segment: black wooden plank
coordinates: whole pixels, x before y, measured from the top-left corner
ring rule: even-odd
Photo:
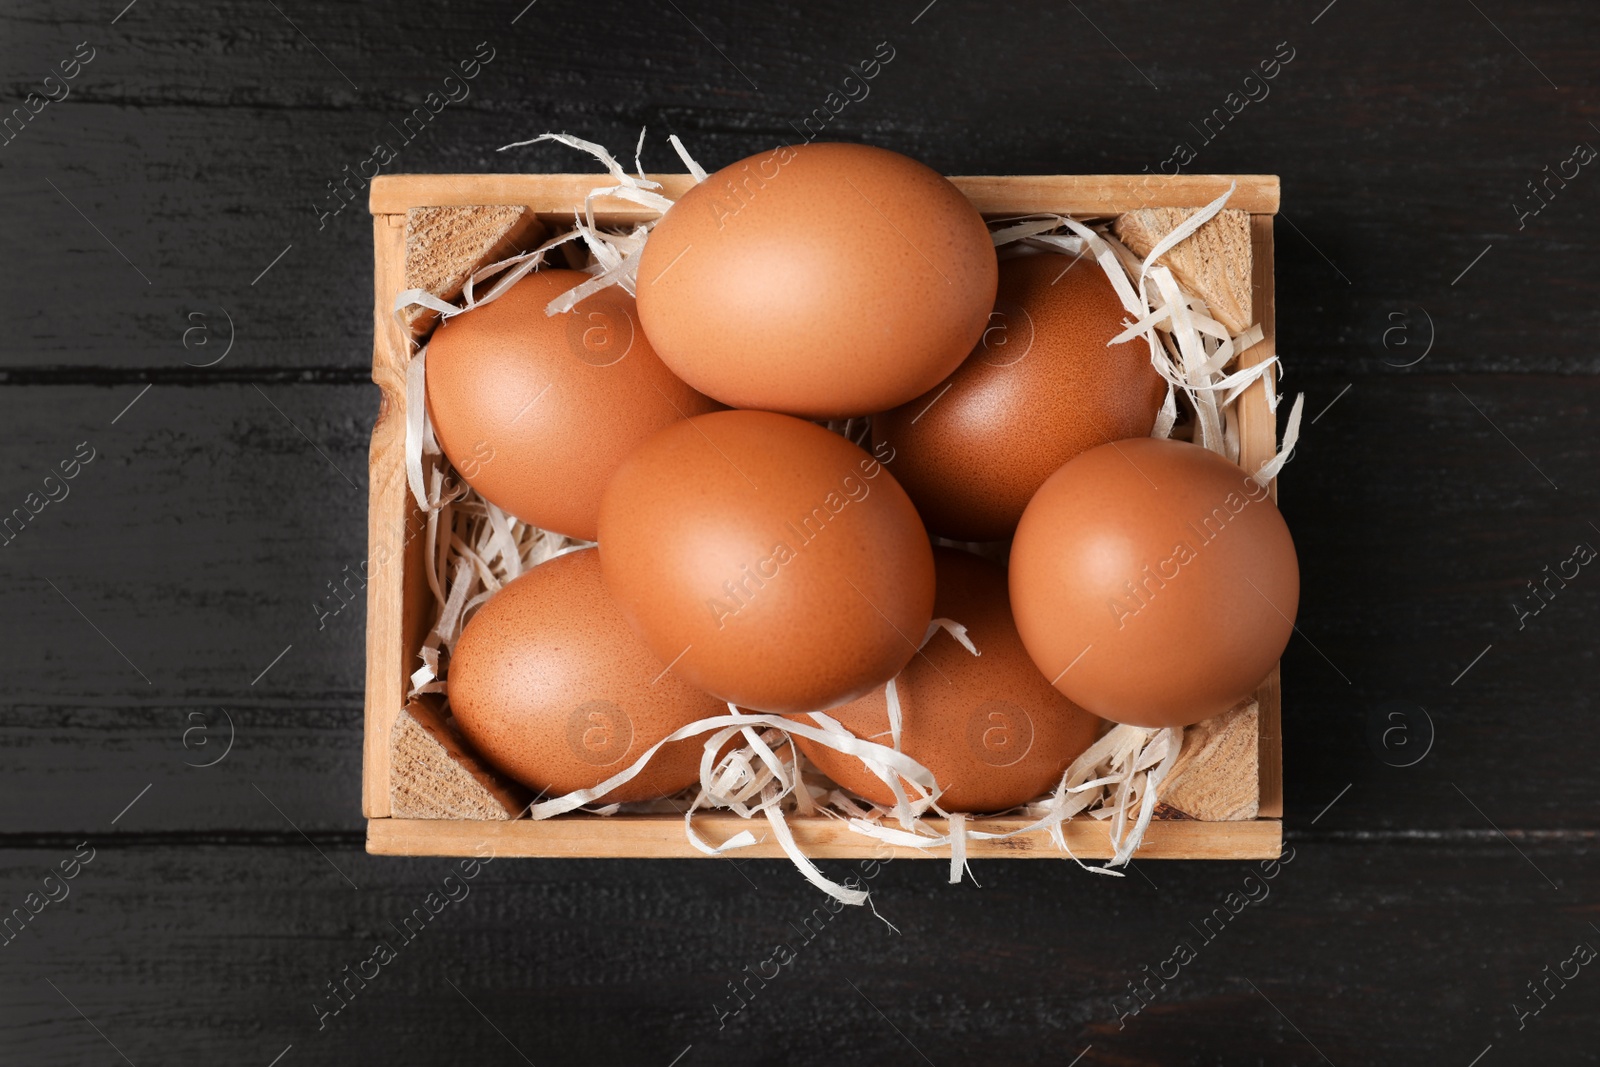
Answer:
[[[4,186],[19,249],[0,269],[16,326],[0,350],[6,368],[182,369],[189,312],[232,314],[239,340],[228,367],[362,369],[368,361],[368,236],[361,202],[319,224],[329,183],[370,156],[375,141],[394,142],[400,172],[585,169],[585,157],[554,146],[496,155],[498,145],[546,130],[568,130],[628,153],[644,125],[654,131],[647,166],[680,169],[661,138],[675,130],[712,166],[786,140],[882,39],[897,50],[862,99],[843,108],[824,133],[907,151],[950,173],[1159,172],[1181,141],[1197,152],[1189,170],[1281,172],[1285,213],[1279,227],[1280,326],[1285,349],[1305,372],[1401,360],[1379,344],[1409,309],[1413,357],[1429,316],[1438,370],[1594,372],[1598,298],[1592,262],[1600,242],[1588,172],[1550,191],[1536,216],[1528,188],[1594,135],[1574,92],[1551,93],[1538,70],[1572,89],[1593,76],[1580,42],[1600,31],[1596,11],[1549,4],[1519,10],[1514,33],[1536,70],[1484,19],[1449,6],[1330,11],[1314,25],[1291,4],[1266,5],[1223,35],[1209,9],[1164,11],[1160,20],[1062,10],[994,20],[979,6],[942,3],[912,25],[913,11],[764,9],[696,17],[733,63],[675,13],[642,20],[630,8],[540,3],[513,27],[501,3],[464,4],[442,27],[427,4],[392,13],[351,5],[306,13],[304,29],[333,62],[325,61],[274,11],[254,5],[135,7],[112,29],[98,15],[62,23],[50,8],[8,17],[16,70],[43,72],[85,38],[98,50],[68,98],[48,106],[7,146]],[[461,99],[405,144],[393,129],[482,40],[495,52]],[[1205,142],[1197,129],[1259,63],[1292,54],[1258,100]],[[67,320],[53,313],[61,290],[93,293],[93,303]],[[1129,60],[1099,39],[1094,25],[1122,44]]]
[[[0,830],[74,830],[156,781],[135,826],[150,829],[281,829],[282,822],[246,784],[306,799],[296,819],[316,829],[355,828],[365,603],[322,619],[312,605],[365,556],[365,450],[373,387],[219,385],[203,388],[115,386],[29,387],[0,391],[0,407],[23,462],[0,483],[6,502],[20,506],[50,468],[87,440],[100,453],[7,549],[16,579],[0,591],[4,645],[20,664],[0,715],[10,791],[22,799],[0,814]],[[1355,383],[1298,379],[1309,391],[1307,429],[1283,480],[1283,505],[1297,537],[1305,579],[1300,629],[1285,658],[1285,729],[1291,825],[1304,823],[1351,785],[1320,826],[1347,829],[1561,827],[1594,806],[1593,693],[1600,689],[1592,637],[1600,617],[1600,588],[1587,567],[1521,628],[1514,603],[1532,604],[1525,584],[1564,562],[1580,540],[1600,547],[1600,499],[1579,427],[1597,402],[1595,381],[1507,375],[1453,379],[1421,374],[1425,366]],[[212,757],[182,749],[185,728],[221,720],[218,707],[236,717],[239,751],[213,773],[183,767]],[[1409,703],[1411,717],[1390,721],[1391,700]],[[284,419],[289,416],[327,453],[327,461]]]
[[[364,600],[340,609],[330,581],[355,597],[361,582],[343,583],[366,560],[366,452],[377,392],[371,385],[340,387],[227,385],[208,388],[133,385],[11,388],[0,394],[15,464],[2,478],[8,529],[3,607],[6,662],[18,666],[0,712],[7,770],[4,830],[67,829],[94,824],[96,810],[119,809],[147,786],[153,787],[127,818],[138,827],[288,829],[255,786],[308,828],[353,827],[359,818],[360,729],[364,662]],[[212,763],[226,746],[230,716],[237,742],[226,760],[210,770],[185,765]],[[59,478],[60,463],[93,454],[70,481]],[[18,531],[15,508],[29,521]]]
[[[1496,820],[1532,826],[1587,825],[1597,796],[1591,776],[1565,769],[1598,753],[1583,731],[1553,747],[1546,729],[1554,722],[1592,718],[1600,671],[1594,652],[1600,589],[1587,568],[1567,563],[1580,543],[1600,549],[1600,489],[1583,429],[1593,409],[1592,380],[1407,377],[1358,383],[1340,397],[1340,380],[1309,384],[1308,423],[1299,453],[1282,478],[1284,510],[1297,539],[1304,579],[1299,630],[1285,658],[1286,791],[1291,803],[1312,814],[1354,783],[1324,826],[1482,826],[1456,788],[1489,805]],[[1523,618],[1537,604],[1526,583],[1546,580],[1545,567],[1579,572],[1564,588],[1558,576],[1546,608]],[[1508,777],[1536,784],[1513,802],[1500,789]]]
[[[126,808],[116,826],[127,831],[205,830],[295,834],[296,830],[352,829],[360,826],[361,702],[357,698],[326,707],[293,700],[269,701],[233,693],[212,699],[156,697],[138,704],[72,705],[7,704],[0,708],[0,745],[6,777],[0,833],[63,832],[101,825]]]
[[[406,940],[395,929],[453,870],[451,861],[378,859],[329,842],[268,848],[122,846],[104,832],[87,835],[93,858],[6,948],[1,1042],[7,1062],[52,1065],[119,1062],[109,1042],[135,1063],[268,1063],[292,1044],[282,1064],[434,1063],[744,1063],[930,1063],[1157,1064],[1469,1063],[1492,1044],[1489,1063],[1592,1063],[1600,987],[1588,966],[1519,1024],[1513,1006],[1538,1007],[1526,985],[1558,970],[1580,942],[1598,948],[1594,848],[1522,843],[1525,860],[1509,846],[1351,846],[1303,840],[1267,880],[1259,863],[1145,864],[1120,881],[1092,876],[1066,863],[977,863],[982,888],[944,885],[944,865],[900,860],[868,869],[877,907],[897,933],[860,908],[834,915],[793,870],[773,862],[495,861],[447,888],[457,896]],[[20,906],[75,844],[0,853],[5,906]],[[396,958],[350,984],[342,1011],[325,986],[361,965],[386,940]],[[727,985],[766,971],[765,989],[751,978],[742,1010]],[[1160,971],[1140,1007],[1128,989]],[[766,964],[780,943],[790,946],[793,962]],[[1171,961],[1181,942],[1194,954],[1184,966]]]
[[[12,700],[48,699],[63,691],[103,701],[169,696],[202,699],[360,696],[364,644],[359,603],[323,620],[312,605],[365,559],[367,449],[378,393],[372,385],[343,387],[230,385],[209,388],[131,385],[15,388],[1,394],[18,464],[3,477],[7,515],[49,492],[44,479],[82,445],[96,456],[67,484],[65,499],[45,505],[5,547],[16,580],[4,591],[8,653],[31,668],[10,690]],[[251,686],[290,643],[295,649]]]

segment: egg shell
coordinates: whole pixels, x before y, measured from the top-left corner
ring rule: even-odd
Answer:
[[[597,551],[591,548],[560,555],[530,570],[495,593],[469,621],[449,661],[448,699],[458,727],[482,756],[510,777],[551,797],[594,786],[627,768],[659,740],[694,720],[726,713],[727,707],[673,675],[634,635],[603,588]],[[688,738],[662,747],[640,774],[605,796],[607,802],[635,801],[673,794],[698,781],[703,738]]]
[[[873,418],[873,442],[893,448],[892,470],[916,504],[931,532],[957,540],[990,541],[1010,536],[1035,490],[1068,459],[1106,441],[1149,436],[1167,389],[1165,382],[1151,365],[1148,346],[1141,338],[1107,347],[1128,317],[1107,276],[1093,259],[1038,253],[1001,262],[998,293],[989,326],[971,354],[951,376],[913,401]]]
[[[914,507],[888,472],[861,448],[812,423],[769,412],[727,411],[697,417],[662,429],[623,462],[604,492],[599,527],[604,580],[624,616],[653,652],[689,683],[748,709],[779,713],[821,710],[851,700],[892,677],[913,654],[931,616],[935,585],[931,547]]]
[[[634,446],[664,425],[720,407],[676,378],[655,354],[637,320],[632,297],[614,286],[588,297],[567,314],[546,316],[547,303],[590,278],[579,271],[548,270],[527,275],[494,301],[441,322],[427,346],[427,404],[440,447],[463,478],[486,499],[525,522],[582,540],[595,539],[600,494],[611,471]]]
[[[1031,661],[1012,622],[1005,571],[979,557],[944,547],[934,548],[937,583],[935,614],[962,624],[981,655],[974,656],[941,629],[895,680],[902,716],[901,750],[928,768],[943,791],[938,803],[945,812],[994,812],[1009,809],[1046,793],[1058,783],[1067,766],[1093,742],[1102,723],[1053,689]],[[879,805],[892,806],[894,797],[888,786],[854,757],[801,737],[796,742],[817,767],[844,788]],[[855,736],[892,745],[885,692],[882,688],[828,713]]]
[[[1276,664],[1291,634],[1300,591],[1297,558],[1289,532],[1268,490],[1223,456],[1186,442],[1143,438],[1099,446],[1068,462],[1039,489],[1018,526],[1010,557],[1010,589],[1017,628],[1035,663],[1062,693],[1087,710],[1113,721],[1147,727],[1186,725],[1223,713],[1251,693]]]
[[[996,288],[996,256],[986,226],[973,205],[943,176],[906,156],[866,145],[819,143],[773,149],[716,172],[683,195],[653,229],[638,266],[640,319],[661,357],[685,382],[727,404],[819,418],[866,414],[900,404],[941,380],[962,361],[985,328]]]

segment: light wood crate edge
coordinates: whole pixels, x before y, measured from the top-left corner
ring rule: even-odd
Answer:
[[[1255,214],[1276,214],[1279,206],[1279,178],[1275,175],[1136,175],[956,176],[949,178],[983,214],[993,216],[1050,212],[1078,215],[1106,215],[1148,207],[1200,207],[1238,184],[1227,206]],[[372,215],[403,214],[412,207],[517,205],[530,207],[536,215],[567,218],[592,190],[610,181],[605,175],[590,174],[384,175],[372,179],[368,201]],[[595,200],[595,209],[618,223],[657,217],[659,212],[610,197]],[[695,183],[686,174],[654,174],[647,177],[661,184],[666,195],[675,199]]]
[[[1258,730],[1259,816],[1282,818],[1283,805],[1280,667],[1276,665],[1255,693],[1259,706]],[[1258,213],[1251,218],[1252,300],[1256,321],[1263,329],[1263,340],[1237,357],[1238,366],[1251,365],[1276,354],[1275,313],[1275,271],[1273,217]],[[1273,455],[1277,448],[1277,417],[1268,404],[1269,393],[1276,389],[1277,374],[1270,371],[1240,398],[1241,464],[1250,471]],[[1279,482],[1275,479],[1271,488],[1276,501]]]
[[[560,816],[545,821],[479,822],[459,820],[372,819],[368,822],[367,851],[374,855],[413,856],[483,856],[485,845],[497,857],[592,858],[709,858],[686,841],[682,816],[670,815]],[[1282,823],[1274,818],[1222,823],[1177,820],[1152,822],[1137,855],[1138,859],[1272,859],[1281,855]],[[949,860],[949,846],[925,849],[885,845],[852,832],[841,820],[814,816],[790,818],[789,825],[804,854],[815,859],[900,858]],[[746,820],[729,813],[697,814],[695,828],[713,846],[747,829],[756,832],[760,840],[733,853],[737,859],[786,857],[761,820]],[[1070,859],[1044,835],[1034,833],[1001,840],[969,840],[966,853],[973,859]],[[1113,855],[1107,822],[1077,819],[1063,826],[1072,854],[1084,860],[1105,860]],[[1005,832],[1026,824],[1024,819],[994,818],[982,820],[983,830]],[[929,819],[934,832],[945,833],[945,820]]]

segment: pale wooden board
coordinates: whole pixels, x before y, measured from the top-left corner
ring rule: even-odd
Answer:
[[[1186,728],[1181,753],[1168,777],[1157,788],[1162,802],[1181,814],[1197,820],[1218,822],[1254,820],[1259,807],[1258,704],[1254,699],[1248,699],[1226,713]]]
[[[405,336],[391,313],[394,295],[405,288],[404,215],[374,216],[374,351],[372,377],[380,389],[380,410],[373,432],[370,457],[368,561],[399,557],[404,545],[403,527],[408,505],[403,461],[405,404]],[[370,819],[390,814],[390,727],[405,702],[405,616],[403,567],[372,567],[367,589],[367,653],[363,761],[363,813]]]
[[[382,855],[469,856],[487,841],[496,856],[626,858],[709,858],[688,844],[682,818],[675,815],[616,815],[611,817],[568,815],[542,821],[476,822],[461,820],[373,819],[368,823],[367,852]],[[1266,819],[1240,822],[1157,821],[1151,824],[1136,859],[1262,859],[1279,857],[1282,840],[1280,821]],[[949,859],[949,847],[922,849],[884,845],[853,832],[841,821],[824,817],[793,817],[788,822],[804,854],[817,859],[882,858],[887,847],[896,858]],[[747,829],[755,833],[759,841],[729,854],[738,859],[785,857],[763,819],[751,821],[726,812],[696,816],[695,827],[709,844],[716,845]],[[969,840],[968,856],[981,859],[1068,859],[1045,835],[1033,833],[1002,840]],[[1106,822],[1075,819],[1064,827],[1067,843],[1078,858],[1104,860],[1113,855]],[[995,818],[968,823],[988,831],[1005,832],[1026,824],[1023,819]],[[937,833],[945,833],[944,820],[927,821]]]
[[[1258,756],[1260,763],[1260,787],[1259,816],[1280,819],[1283,813],[1283,784],[1280,667],[1275,667],[1254,694],[1260,705],[1258,725]],[[1269,215],[1256,215],[1251,218],[1252,252],[1252,300],[1264,340],[1239,355],[1235,365],[1249,365],[1276,354],[1275,313],[1275,280],[1273,218]],[[1250,470],[1271,456],[1277,448],[1277,418],[1268,406],[1268,391],[1276,388],[1277,373],[1273,369],[1240,398],[1241,464]],[[1276,500],[1278,491],[1278,479],[1271,486]]]
[[[1257,689],[1255,696],[1259,704],[1258,732],[1259,788],[1258,816],[1265,818],[1283,818],[1283,777],[1281,696],[1282,692],[1280,673],[1282,667],[1276,666]]]
[[[523,206],[415,207],[406,212],[405,239],[405,276],[409,287],[421,288],[444,301],[455,301],[461,294],[467,278],[477,267],[501,260],[536,246],[544,234],[544,225]],[[427,332],[437,320],[437,312],[415,305],[402,313],[416,336]]]
[[[1181,286],[1205,300],[1213,317],[1236,335],[1253,324],[1250,213],[1227,207],[1178,244],[1164,253],[1157,262],[1170,268]],[[1172,208],[1145,208],[1120,215],[1113,224],[1113,231],[1140,259],[1146,259],[1157,244],[1197,210]]]
[[[1145,208],[1203,206],[1238,183],[1228,207],[1258,214],[1275,214],[1279,204],[1279,181],[1276,175],[1116,175],[1058,176],[955,176],[950,179],[986,216],[1042,212],[1067,213],[1083,216],[1106,215]],[[611,183],[606,174],[382,175],[371,181],[370,210],[374,215],[400,213],[419,206],[522,205],[539,215],[567,217],[595,187]],[[595,210],[617,224],[658,217],[657,211],[607,197],[595,200]],[[686,174],[655,174],[648,177],[660,183],[669,199],[678,197],[695,183]]]
[[[527,790],[503,777],[471,751],[449,722],[440,695],[426,695],[410,701],[391,726],[391,816],[403,819],[461,819],[506,820],[520,817],[532,798]]]
[[[393,315],[394,296],[405,288],[405,215],[374,216],[375,275],[373,380],[380,388],[380,405],[369,454],[367,653],[363,757],[363,813],[370,818],[390,815],[390,749],[392,724],[404,705],[412,659],[427,630],[428,592],[421,567],[424,544],[418,510],[407,486],[404,465],[406,378],[412,340]]]

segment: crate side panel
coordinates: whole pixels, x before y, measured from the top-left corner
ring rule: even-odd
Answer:
[[[1260,705],[1259,730],[1260,816],[1281,818],[1283,811],[1281,695],[1280,667],[1275,667],[1255,693]],[[1252,276],[1252,299],[1256,319],[1263,329],[1263,341],[1240,355],[1239,365],[1248,365],[1276,355],[1275,316],[1275,282],[1273,217],[1260,213],[1251,218]],[[1277,448],[1277,420],[1268,403],[1269,392],[1277,387],[1275,368],[1240,398],[1241,463],[1251,471],[1273,455]],[[1279,487],[1275,478],[1272,488],[1275,500]]]
[[[379,413],[374,427],[369,458],[367,633],[363,759],[363,811],[368,818],[388,816],[390,809],[390,728],[404,701],[404,666],[413,636],[404,624],[406,576],[420,560],[409,558],[415,507],[409,500],[404,469],[405,405],[404,337],[390,310],[394,294],[404,285],[404,215],[374,216],[374,348],[372,378],[381,389]]]
[[[1200,207],[1237,185],[1228,206],[1254,213],[1277,212],[1279,180],[1275,175],[1140,175],[955,176],[950,179],[985,215],[1000,215],[1045,212],[1097,215],[1113,214],[1145,207]],[[539,215],[569,217],[571,209],[608,178],[596,174],[446,175],[379,175],[371,184],[369,207],[374,214],[401,213],[415,207],[522,205]],[[594,209],[615,224],[657,218],[657,211],[607,197],[594,200]],[[677,199],[695,183],[685,174],[651,174],[667,197]]]
[[[459,820],[375,819],[368,823],[367,850],[371,854],[406,856],[470,856],[492,849],[495,856],[586,858],[706,858],[687,841],[682,818],[675,815],[621,815],[606,817],[577,815],[540,821],[478,822]],[[1278,857],[1281,849],[1281,822],[1262,819],[1242,822],[1210,823],[1188,820],[1154,821],[1136,855],[1140,859],[1257,859]],[[949,859],[949,846],[922,849],[887,845],[855,833],[838,820],[813,816],[788,819],[794,837],[807,856],[817,859],[883,858],[887,848],[896,858]],[[968,840],[968,857],[992,859],[1068,859],[1045,834],[1036,832],[999,840]],[[1109,859],[1113,853],[1107,822],[1083,819],[1065,824],[1065,838],[1074,855],[1084,859]],[[725,812],[696,817],[696,829],[708,843],[716,845],[751,827],[749,821]],[[785,853],[769,834],[758,842],[730,853],[738,858],[784,858]],[[1027,825],[1023,819],[997,818],[969,823],[969,827],[1004,833]],[[945,833],[944,819],[927,820],[934,832]]]

